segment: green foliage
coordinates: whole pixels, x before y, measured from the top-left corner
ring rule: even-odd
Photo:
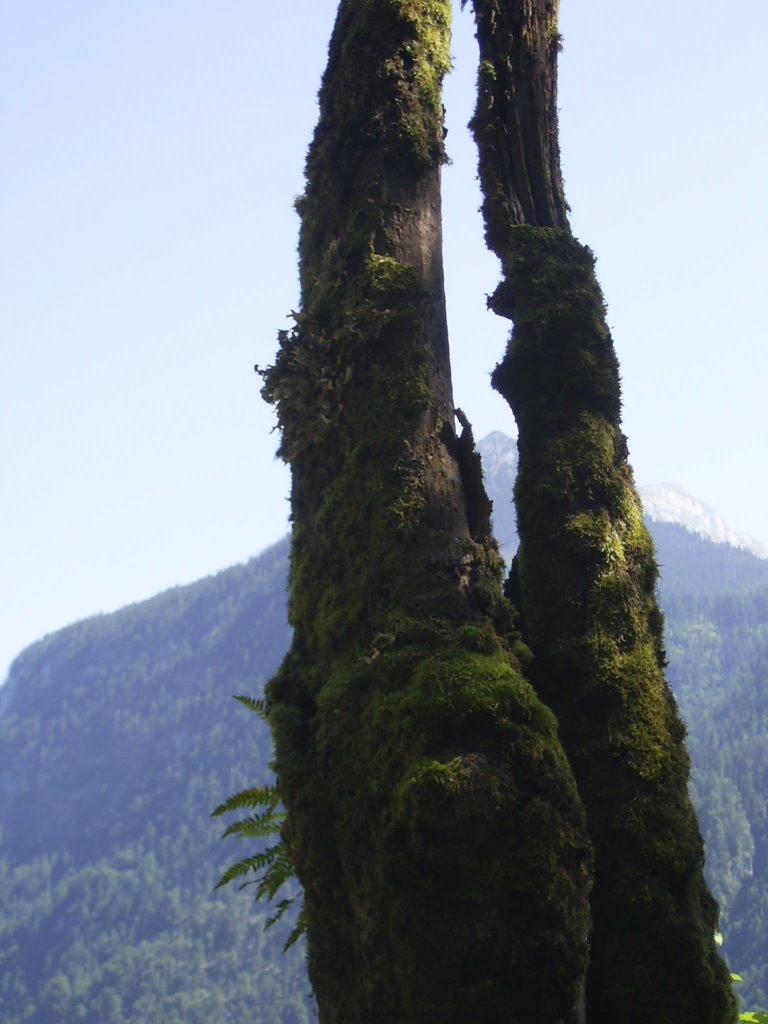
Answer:
[[[768,1024],[768,1013],[758,1010],[754,1011],[741,1012],[738,1019],[745,1024]],[[731,981],[739,985],[744,979],[738,974],[731,972]],[[717,932],[715,936],[715,940],[718,945],[722,945],[723,939],[722,933]]]
[[[675,580],[666,604],[671,678],[688,725],[689,746],[693,767],[693,791],[707,848],[707,874],[720,905],[725,937],[724,952],[730,962],[739,965],[741,998],[750,1008],[768,1004],[768,889],[764,867],[768,853],[768,817],[763,780],[768,776],[768,704],[765,685],[768,662],[768,587],[748,592],[686,594],[679,580]],[[750,579],[753,567],[747,566],[746,579]]]
[[[654,541],[661,573],[661,595],[667,609],[673,608],[676,595],[683,594],[688,602],[696,595],[730,594],[731,598],[738,592],[745,593],[768,585],[768,561],[757,558],[749,552],[726,544],[714,544],[676,524],[655,522],[652,526]]]
[[[256,886],[255,899],[276,904],[274,914],[266,921],[265,930],[281,920],[298,899],[295,895],[276,900],[280,890],[291,882],[295,885],[295,870],[289,858],[285,844],[282,840],[258,853],[250,855],[231,866],[224,872],[216,885],[217,889],[253,871],[258,876],[241,883],[240,890],[252,885]],[[233,811],[263,808],[260,813],[243,818],[230,824],[223,833],[222,838],[234,835],[244,839],[261,839],[279,836],[286,815],[280,808],[280,796],[276,785],[251,786],[228,798],[211,813],[214,818]],[[266,702],[262,699],[239,694],[235,698],[266,721]],[[301,911],[285,943],[284,952],[296,943],[306,929],[305,914]]]
[[[212,893],[228,857],[204,811],[247,785],[252,765],[267,780],[271,746],[266,724],[225,710],[232,687],[259,694],[264,676],[274,670],[289,642],[285,603],[286,543],[250,563],[111,615],[96,617],[55,634],[26,650],[14,663],[0,721],[0,762],[4,766],[0,799],[0,1020],[5,1024],[145,1024],[208,1024],[220,1020],[275,1024],[308,1024],[314,1018],[302,957],[283,958],[282,949],[296,923],[292,911],[264,936],[261,930],[273,914],[233,889]],[[249,852],[257,854],[266,841],[253,839]]]

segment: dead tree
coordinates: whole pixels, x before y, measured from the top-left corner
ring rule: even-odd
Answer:
[[[320,95],[320,118],[308,156],[300,244],[301,305],[292,331],[283,334],[276,364],[265,373],[264,394],[277,406],[282,454],[292,467],[291,650],[267,692],[279,785],[288,815],[283,837],[304,890],[310,974],[323,1024],[573,1022],[586,969],[591,857],[583,811],[552,713],[536,695],[523,673],[529,656],[515,629],[512,608],[501,592],[501,563],[489,527],[489,509],[468,427],[456,437],[444,306],[440,216],[440,167],[444,160],[441,81],[449,63],[450,0],[342,0]]]
[[[682,724],[664,674],[663,621],[656,597],[657,567],[627,457],[627,442],[621,430],[618,366],[591,254],[570,232],[560,169],[557,117],[558,0],[473,0],[480,51],[479,94],[473,129],[478,146],[487,240],[502,262],[503,278],[490,301],[491,309],[515,323],[507,349],[493,376],[494,387],[508,400],[518,424],[520,464],[515,496],[521,542],[508,589],[522,611],[525,641],[534,653],[530,673],[536,692],[558,717],[561,737],[577,781],[595,851],[595,883],[591,901],[593,919],[587,987],[588,1024],[726,1024],[737,1017],[729,975],[714,946],[718,911],[703,879],[703,845],[688,794],[689,765]]]

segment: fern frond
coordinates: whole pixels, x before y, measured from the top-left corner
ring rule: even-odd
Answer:
[[[285,845],[281,842],[274,847],[274,857],[268,869],[258,881],[257,899],[265,899],[271,902],[275,897],[280,888],[294,877],[294,869],[288,857]]]
[[[237,700],[245,706],[259,715],[262,719],[266,720],[267,710],[265,699],[256,698],[246,695],[234,695],[233,699]]]
[[[222,839],[236,834],[244,838],[264,838],[279,833],[281,825],[285,818],[285,813],[270,810],[262,814],[245,818],[229,825],[222,835]]]
[[[280,921],[287,910],[292,906],[296,899],[295,895],[294,897],[286,898],[277,903],[274,909],[275,913],[269,918],[264,926],[265,931]]]
[[[303,905],[296,919],[296,923],[283,947],[283,953],[287,952],[301,937],[307,931],[307,919]]]
[[[274,861],[280,844],[260,853],[242,860],[228,868],[213,888],[218,889],[228,884],[235,879],[251,871],[258,871],[265,868],[269,871],[269,867]]]
[[[243,790],[229,798],[221,804],[211,813],[211,817],[215,817],[229,811],[265,806],[271,811],[277,807],[280,798],[276,786],[256,786]]]
[[[284,842],[280,840],[274,845],[252,856],[243,859],[232,865],[222,874],[214,889],[218,889],[249,874],[257,876],[241,882],[238,888],[242,890],[252,885],[256,886],[255,899],[273,903],[274,912],[265,925],[265,930],[280,921],[299,896],[284,897],[275,903],[277,894],[281,888],[295,878],[295,871]],[[230,837],[263,839],[272,836],[279,836],[286,816],[280,805],[280,796],[276,785],[263,785],[248,788],[228,798],[212,812],[211,818],[235,811],[258,811],[228,825],[221,838]],[[306,918],[302,907],[297,915],[296,922],[284,946],[284,953],[306,932]],[[267,715],[266,701],[245,695],[238,695],[233,698],[264,719]]]

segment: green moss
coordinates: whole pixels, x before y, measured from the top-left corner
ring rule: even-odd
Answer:
[[[369,277],[369,287],[373,293],[407,301],[410,298],[417,299],[424,294],[417,274],[414,268],[400,263],[391,257],[371,253],[366,262],[366,267]]]
[[[540,704],[509,654],[496,642],[493,653],[470,652],[487,628],[434,629],[415,646],[390,633],[370,658],[336,669],[318,695],[311,765],[317,793],[310,805],[332,793],[333,817],[324,816],[328,842],[344,861],[344,889],[353,905],[366,964],[352,986],[357,1006],[373,976],[379,993],[386,978],[394,977],[410,1008],[399,1005],[398,1020],[422,1021],[431,1013],[456,1024],[474,1010],[488,1022],[507,1021],[511,1004],[527,1014],[542,1004],[541,984],[532,980],[544,969],[552,989],[575,1001],[574,966],[584,954],[587,928],[585,896],[589,871],[589,851],[581,831],[579,806],[556,736],[554,718]],[[557,965],[542,958],[553,939],[549,929],[571,936]],[[385,1008],[367,1005],[365,1020],[391,1021],[391,1003]],[[518,920],[523,908],[530,928],[510,931],[510,913]],[[436,947],[428,942],[427,930],[443,938]]]
[[[520,463],[516,492],[519,532],[518,577],[526,639],[534,653],[531,672],[537,692],[560,718],[560,732],[586,806],[590,831],[597,853],[592,954],[587,988],[589,1020],[671,1021],[696,1018],[718,1024],[734,1019],[725,966],[719,965],[711,939],[717,918],[701,873],[701,841],[687,791],[689,765],[683,744],[684,731],[663,672],[662,622],[655,595],[657,570],[621,434],[618,369],[590,253],[566,233],[526,227],[509,230],[505,238],[505,281],[494,296],[494,308],[516,322],[506,355],[494,374],[494,383],[510,403],[518,420]],[[627,1013],[637,991],[647,992],[649,976],[664,999],[643,995],[641,1009]],[[668,991],[689,992],[670,1005]]]
[[[426,1022],[506,1024],[511,1018],[565,1020],[572,1013],[586,966],[591,853],[578,794],[558,737],[557,723],[523,674],[529,655],[514,627],[514,612],[502,595],[499,554],[489,537],[470,530],[440,339],[440,293],[409,241],[432,221],[443,149],[440,80],[448,66],[448,0],[347,0],[341,4],[321,94],[321,118],[307,161],[307,189],[301,203],[302,306],[293,331],[283,335],[276,365],[265,373],[265,395],[276,403],[284,456],[292,467],[291,652],[268,689],[269,717],[276,740],[276,770],[288,813],[285,841],[305,890],[311,977],[327,1024],[422,1024]]]
[[[468,625],[461,626],[456,630],[454,640],[457,646],[473,651],[488,654],[497,654],[500,650],[500,643],[498,635],[488,622],[481,625]]]
[[[494,385],[510,403],[518,423],[520,460],[516,499],[521,546],[517,556],[514,589],[519,594],[526,639],[534,654],[530,672],[538,693],[560,718],[560,733],[584,799],[597,859],[591,963],[587,983],[587,1018],[594,1024],[620,1019],[632,1022],[694,1020],[722,1024],[735,1018],[726,972],[711,941],[717,915],[701,875],[701,842],[687,792],[688,764],[680,718],[662,672],[664,654],[655,588],[658,572],[627,459],[626,442],[620,430],[620,376],[591,252],[565,231],[512,222],[525,206],[513,200],[495,148],[502,132],[496,86],[489,71],[507,74],[497,57],[501,44],[487,26],[506,31],[497,0],[476,0],[481,56],[480,98],[474,123],[484,187],[487,239],[502,261],[504,278],[488,304],[515,323],[508,348],[493,377]],[[548,27],[556,51],[556,17],[547,22],[549,8],[531,16],[531,25]]]
[[[479,75],[494,82],[496,78],[496,70],[491,60],[481,60],[479,68]]]
[[[273,724],[279,725],[281,779],[300,786],[301,797],[293,804],[289,836],[308,894],[310,936],[345,954],[343,1004],[335,1020],[424,1021],[434,1015],[453,1024],[472,1018],[495,1024],[506,1022],[512,1005],[527,1019],[544,1005],[549,1019],[558,1019],[575,1000],[586,951],[590,848],[585,841],[579,801],[556,735],[556,724],[523,677],[515,659],[487,622],[449,626],[398,616],[389,632],[377,635],[365,657],[305,666],[314,678],[310,732],[279,708],[280,689],[288,690],[297,658],[290,658],[271,687]],[[332,909],[331,935],[323,918]],[[325,889],[334,877],[339,889]]]
[[[472,765],[466,758],[455,757],[446,763],[430,758],[425,759],[420,763],[412,768],[400,784],[394,794],[395,800],[400,805],[408,801],[409,795],[414,789],[425,790],[434,784],[455,794],[465,788],[472,775]]]
[[[413,40],[403,48],[413,66],[412,74],[418,91],[419,110],[427,109],[433,117],[442,120],[442,79],[450,69],[450,41],[451,7],[450,0],[389,0],[399,17],[411,23],[413,30]]]

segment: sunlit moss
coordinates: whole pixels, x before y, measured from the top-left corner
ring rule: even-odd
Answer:
[[[687,791],[689,770],[682,724],[665,678],[662,621],[655,590],[658,572],[627,459],[626,441],[620,429],[620,390],[618,370],[591,254],[565,231],[508,225],[504,254],[505,279],[493,298],[494,309],[515,321],[508,348],[493,381],[510,403],[518,421],[520,462],[516,493],[520,545],[515,575],[527,640],[535,656],[530,670],[538,693],[558,714],[562,739],[586,805],[590,834],[596,848],[596,879],[592,902],[594,922],[587,987],[588,1019],[598,1022],[625,1019],[638,1022],[692,1019],[722,1024],[735,1019],[728,974],[712,943],[718,914],[702,877],[702,843]]]
[[[300,243],[302,304],[293,332],[282,335],[277,361],[264,375],[266,396],[275,403],[282,435],[281,452],[292,467],[291,651],[268,689],[269,719],[276,741],[276,772],[287,809],[285,842],[305,892],[310,972],[325,1024],[420,1024],[431,1019],[450,1024],[569,1017],[578,998],[587,961],[591,854],[580,801],[554,719],[523,674],[531,656],[514,627],[514,611],[502,594],[501,559],[487,532],[470,530],[451,405],[445,395],[446,356],[438,344],[441,277],[424,265],[440,258],[433,213],[439,204],[439,168],[444,158],[440,82],[449,64],[449,3],[442,0],[347,0],[341,3],[320,98],[321,116],[308,158]]]

